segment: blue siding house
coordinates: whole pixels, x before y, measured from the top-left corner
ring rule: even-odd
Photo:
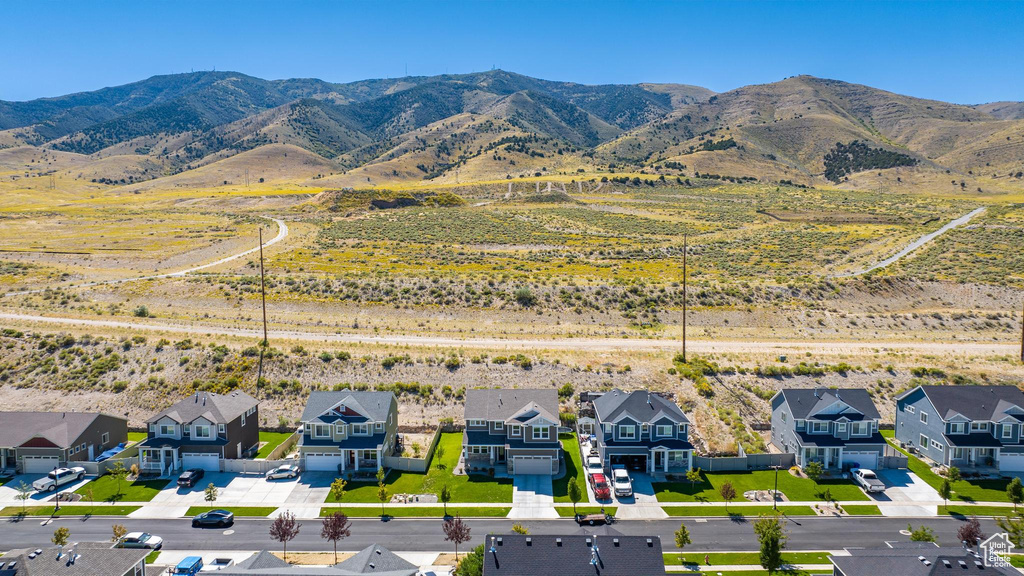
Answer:
[[[880,416],[866,389],[783,389],[772,398],[771,443],[783,452],[796,454],[796,463],[801,467],[812,461],[820,462],[827,468],[840,468],[854,464],[864,468],[877,468],[879,459],[885,454],[886,442],[877,430]]]
[[[643,390],[628,393],[615,389],[593,400],[596,421],[595,432],[598,450],[605,466],[624,465],[634,469],[655,473],[684,472],[692,468],[693,445],[688,440],[689,420],[675,403],[655,393]]]

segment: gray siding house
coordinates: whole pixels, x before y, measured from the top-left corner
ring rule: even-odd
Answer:
[[[330,471],[340,473],[357,473],[361,470],[372,473],[383,467],[383,458],[390,455],[397,448],[398,404],[393,392],[343,390],[339,391],[315,391],[310,394],[302,416],[302,434],[299,444],[299,451],[306,471]]]
[[[558,472],[562,456],[561,444],[558,439],[558,393],[552,389],[473,389],[466,392],[465,413],[466,428],[463,437],[463,450],[466,469],[505,466],[509,474],[553,475]]]
[[[146,557],[151,551],[146,549],[130,548],[113,548],[111,543],[91,542],[66,545],[63,549],[52,545],[21,550],[12,550],[0,558],[0,576],[146,576]]]
[[[1016,386],[919,386],[898,397],[895,421],[895,437],[903,446],[914,449],[923,456],[938,464],[963,468],[978,467],[996,467],[1002,472],[1024,472],[1024,444],[1021,427],[1024,422],[1024,394]]]
[[[876,468],[880,458],[885,455],[886,442],[877,430],[880,416],[866,389],[783,389],[772,398],[771,443],[783,452],[796,454],[796,465],[803,466],[812,461],[817,461],[827,468],[839,468],[855,464],[863,468]]]
[[[640,390],[627,393],[617,389],[605,393],[593,400],[597,447],[605,467],[623,464],[634,469],[660,473],[685,471],[692,468],[693,447],[688,438],[690,421],[675,403],[655,393]]]
[[[220,471],[222,459],[238,459],[255,455],[259,446],[259,424],[258,401],[244,392],[236,390],[227,394],[200,392],[178,402],[147,420],[147,438],[140,444],[139,463],[141,469],[165,474],[180,470],[197,468],[209,471]]]
[[[0,412],[0,470],[10,469],[26,473],[47,473],[56,468],[77,462],[93,460],[106,450],[127,441],[127,420],[121,417],[100,413],[56,412]]]

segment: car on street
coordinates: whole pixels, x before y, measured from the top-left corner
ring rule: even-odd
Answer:
[[[867,492],[872,493],[883,492],[885,489],[885,485],[872,470],[855,468],[851,472],[855,482],[859,485]]]
[[[234,514],[229,511],[221,509],[215,509],[199,514],[192,519],[192,527],[199,527],[210,526],[221,527],[233,524]]]
[[[141,548],[159,550],[162,546],[163,541],[161,537],[144,532],[133,532],[125,535],[117,544],[117,548]]]
[[[605,513],[603,509],[600,513],[588,514],[575,514],[575,521],[580,525],[588,525],[593,526],[613,523],[615,520],[613,515]]]
[[[588,457],[586,466],[588,475],[599,474],[603,474],[603,467],[601,459],[598,457]]]
[[[612,473],[612,486],[616,497],[628,497],[633,495],[633,491],[630,477],[627,471],[624,467],[614,467]]]
[[[607,480],[603,473],[596,473],[589,477],[592,488],[596,499],[601,500],[611,500],[611,489]]]
[[[86,474],[85,468],[81,467],[73,467],[69,468],[59,468],[48,473],[46,477],[40,479],[33,482],[32,487],[36,490],[42,492],[54,491],[61,486],[69,483],[81,480]]]
[[[267,472],[265,476],[266,480],[285,479],[293,479],[298,477],[299,473],[299,467],[296,465],[282,465]]]
[[[203,478],[205,473],[203,469],[196,468],[186,470],[179,475],[177,482],[177,486],[184,488],[191,488],[195,486],[198,481]]]

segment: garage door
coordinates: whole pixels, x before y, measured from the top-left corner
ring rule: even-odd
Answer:
[[[182,465],[183,469],[190,469],[197,468],[212,472],[220,472],[220,461],[219,454],[211,453],[182,453]]]
[[[513,458],[513,473],[519,475],[546,475],[550,476],[552,473],[552,459],[549,457],[531,457],[521,456]]]
[[[877,463],[878,453],[874,452],[843,452],[843,464],[856,463],[860,468],[869,469],[873,469],[877,468]]]
[[[317,454],[311,453],[305,455],[305,471],[324,471],[337,472],[342,461],[340,454]]]
[[[1024,454],[1000,454],[999,461],[999,471],[1016,472],[1024,471]]]
[[[54,468],[58,466],[59,461],[57,457],[39,456],[23,456],[23,473],[30,474],[51,472]]]

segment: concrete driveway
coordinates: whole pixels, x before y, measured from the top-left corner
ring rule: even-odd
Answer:
[[[9,482],[0,487],[0,505],[21,505],[21,501],[17,497],[20,493],[17,489],[23,481],[30,488],[33,482],[46,476],[46,474],[23,474],[14,476]],[[38,505],[49,500],[54,496],[55,492],[37,492],[33,489],[28,501],[26,501],[26,505]],[[85,485],[95,478],[86,476],[83,480],[62,485],[59,490],[62,492],[73,492]]]
[[[553,506],[553,481],[550,475],[515,475],[513,479],[513,496],[512,509],[508,518],[528,519],[547,518],[559,518],[557,512]]]
[[[870,498],[878,504],[880,510],[884,516],[933,516],[937,514],[937,507],[935,503],[942,500],[937,491],[915,474],[907,470],[899,469],[876,470],[878,477],[886,484],[886,490],[880,494],[869,494]]]
[[[180,488],[172,484],[160,492],[152,499],[152,503],[185,506],[201,506],[208,505],[205,499],[205,488],[211,483],[217,488],[218,494],[214,505],[279,506],[285,503],[299,483],[295,480],[280,480],[268,481],[259,475],[242,475],[231,473],[216,473],[208,472],[191,488]]]
[[[619,506],[615,515],[619,519],[658,519],[668,517],[659,505],[653,487],[653,478],[645,473],[630,471],[633,495],[628,497],[615,497],[615,505]]]

